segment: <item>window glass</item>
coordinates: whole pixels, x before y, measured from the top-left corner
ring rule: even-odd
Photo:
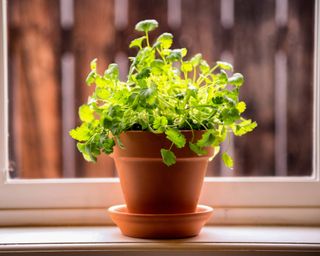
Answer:
[[[242,88],[241,99],[247,102],[246,115],[257,121],[258,125],[255,131],[243,137],[232,137],[222,146],[228,148],[235,161],[235,170],[225,169],[218,155],[208,166],[208,176],[300,176],[312,175],[312,135],[314,10],[315,1],[293,0],[137,0],[59,0],[9,0],[8,5],[9,56],[10,176],[16,178],[115,177],[116,172],[113,160],[107,156],[101,156],[96,164],[86,163],[76,149],[75,142],[68,136],[68,131],[79,123],[77,112],[78,107],[85,102],[91,90],[85,83],[86,76],[89,71],[89,62],[95,57],[99,58],[98,69],[102,72],[110,62],[117,62],[120,66],[120,72],[123,80],[128,70],[128,57],[136,53],[128,48],[128,44],[136,35],[133,28],[138,21],[148,18],[158,19],[160,26],[156,34],[163,32],[172,32],[175,37],[174,47],[188,47],[190,56],[200,51],[210,64],[220,59],[233,63],[235,70],[245,75],[245,84]]]

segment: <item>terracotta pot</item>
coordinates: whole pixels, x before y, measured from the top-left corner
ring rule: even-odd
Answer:
[[[119,176],[122,189],[129,213],[186,213],[195,212],[199,198],[208,163],[208,159],[213,153],[213,148],[207,148],[208,154],[200,157],[190,150],[188,146],[181,149],[172,148],[177,157],[176,164],[169,167],[164,164],[161,157],[160,149],[163,148],[169,149],[171,143],[166,139],[164,134],[154,134],[150,132],[136,131],[129,131],[120,135],[121,140],[125,147],[125,149],[115,146],[113,155]],[[192,137],[191,131],[183,131],[188,144]],[[202,131],[195,131],[195,140],[201,138]]]

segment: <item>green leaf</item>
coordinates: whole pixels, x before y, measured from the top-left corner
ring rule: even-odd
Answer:
[[[228,81],[228,77],[227,73],[223,70],[221,70],[219,74],[216,75],[216,83],[220,85],[227,85]]]
[[[183,49],[178,49],[168,50],[168,54],[169,53],[167,57],[166,58],[166,59],[171,62],[180,61],[187,53],[187,49],[185,48],[181,48]]]
[[[189,142],[189,148],[199,156],[204,155],[206,155],[208,152],[198,145],[196,144],[192,144],[194,143]]]
[[[156,20],[152,19],[147,19],[149,20],[144,20],[137,23],[135,27],[136,30],[139,31],[144,32],[146,33],[155,29],[158,27],[158,22]]]
[[[153,128],[159,131],[163,131],[162,132],[165,130],[168,123],[168,121],[166,117],[164,116],[157,116],[154,121],[153,124]]]
[[[96,88],[95,95],[96,93],[97,98],[104,100],[108,100],[110,96],[110,92],[104,88]]]
[[[237,103],[236,107],[239,112],[239,113],[243,113],[246,109],[246,105],[245,102],[241,101],[242,102]]]
[[[142,44],[143,42],[146,38],[146,36],[142,36],[142,37],[137,38],[131,41],[130,46],[129,44],[129,48],[138,47],[140,49],[142,48]]]
[[[221,113],[222,119],[226,125],[230,125],[231,124],[240,118],[240,115],[238,110],[234,107],[232,108],[228,108],[224,109]]]
[[[77,148],[82,154],[85,160],[90,162],[94,162],[94,160],[86,151],[86,144],[84,143],[77,143]]]
[[[70,131],[69,130],[69,135],[74,139],[78,141],[87,141],[90,137],[90,130],[87,125],[88,124],[84,123],[80,126]]]
[[[210,71],[210,67],[209,65],[205,60],[201,60],[200,63],[200,68],[201,72],[205,74],[209,72]]]
[[[237,136],[241,136],[247,133],[252,131],[257,127],[257,123],[256,122],[252,122],[252,120],[248,119],[249,120],[245,120],[240,123],[233,126],[232,127],[233,133]]]
[[[90,68],[92,71],[96,71],[97,67],[97,58],[93,59],[90,63]]]
[[[113,152],[113,148],[115,145],[115,143],[113,139],[111,138],[105,138],[102,142],[102,151],[107,154],[111,154]]]
[[[224,70],[227,70],[232,71],[233,69],[233,68],[232,64],[228,63],[229,62],[217,61],[216,63],[219,67],[220,68]]]
[[[95,143],[88,143],[90,144],[84,143],[77,143],[77,147],[79,151],[83,154],[83,158],[84,157],[86,161],[92,162],[96,162],[97,159],[96,158],[100,153],[100,151],[98,147]]]
[[[222,159],[226,167],[231,168],[229,169],[233,169],[233,160],[230,155],[227,154],[229,153],[224,152],[222,155]]]
[[[86,84],[90,86],[91,85],[95,82],[96,73],[93,69],[88,75],[86,78]]]
[[[186,140],[183,134],[181,134],[181,132],[175,129],[169,128],[171,129],[166,130],[165,133],[168,136],[165,136],[179,148],[183,148],[185,146]]]
[[[184,72],[188,72],[192,71],[193,67],[191,63],[192,62],[187,61],[185,63],[184,61],[181,65],[181,71]]]
[[[193,67],[195,67],[199,65],[202,59],[202,55],[199,53],[195,55],[190,59],[190,63],[191,63]]]
[[[170,33],[165,33],[161,34],[157,39],[156,42],[160,43],[161,46],[165,49],[167,49],[171,47],[173,40],[173,35]]]
[[[187,90],[187,95],[192,96],[190,97],[196,98],[197,96],[197,94],[198,88],[197,88],[191,84],[189,84]]]
[[[81,121],[86,122],[90,122],[94,120],[94,114],[93,116],[94,111],[87,105],[85,104],[81,106],[80,105],[79,112],[79,116]]]
[[[115,63],[111,63],[112,64],[109,64],[108,68],[106,71],[105,70],[104,77],[109,78],[113,80],[118,80],[119,78],[119,68],[117,64]]]
[[[217,105],[219,105],[223,103],[224,102],[224,98],[221,96],[217,96],[212,98],[212,102]]]
[[[164,68],[164,64],[163,60],[156,59],[150,64],[151,68],[151,73],[152,73],[156,75],[162,75],[164,71],[163,68]]]
[[[176,163],[176,157],[174,153],[172,151],[162,148],[161,151],[161,155],[164,162],[167,166],[170,166]]]
[[[142,88],[140,91],[140,96],[143,98],[147,98],[153,96],[156,92],[157,88],[156,85],[152,84],[152,85],[146,88]]]
[[[239,87],[244,83],[244,79],[243,75],[239,73],[236,73],[232,75],[233,76],[228,79],[228,83],[229,83],[238,87]]]
[[[108,115],[103,115],[103,116],[100,121],[102,125],[105,129],[111,129],[111,128],[114,123],[112,117]]]
[[[210,129],[210,130],[205,131],[202,135],[201,139],[198,140],[196,144],[200,147],[204,147],[211,146],[215,140],[215,131]]]
[[[137,74],[136,79],[140,80],[141,79],[146,78],[150,76],[151,71],[149,67],[146,67]]]

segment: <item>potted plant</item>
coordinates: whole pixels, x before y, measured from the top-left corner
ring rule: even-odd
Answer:
[[[82,124],[69,132],[71,137],[78,141],[77,147],[87,161],[95,162],[98,155],[102,153],[112,155],[115,161],[128,211],[133,214],[178,214],[195,212],[208,162],[219,152],[220,144],[232,133],[238,137],[256,128],[256,123],[241,116],[247,105],[239,99],[239,90],[245,80],[240,73],[232,73],[233,69],[231,64],[220,61],[211,66],[199,54],[187,59],[187,48],[171,49],[173,34],[163,33],[151,44],[148,34],[159,26],[156,20],[144,20],[135,25],[136,30],[142,32],[142,36],[133,40],[129,47],[138,49],[137,56],[129,57],[131,64],[126,81],[120,81],[118,64],[110,64],[103,74],[97,74],[97,59],[93,60],[90,65],[91,70],[85,82],[90,86],[95,85],[95,90],[86,103],[79,108],[79,114]],[[233,161],[227,152],[222,152],[222,159],[227,167],[233,168]]]

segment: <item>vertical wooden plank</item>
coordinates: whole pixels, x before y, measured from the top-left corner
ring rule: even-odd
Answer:
[[[275,41],[275,32],[276,28],[274,19],[275,1],[271,0],[258,1],[254,0],[235,0],[235,17],[233,46],[234,52],[235,70],[243,73],[246,79],[244,87],[242,88],[241,97],[248,105],[245,115],[257,121],[258,127],[244,138],[235,138],[236,165],[235,169],[238,175],[258,176],[273,175],[274,165],[274,71]]]
[[[17,164],[20,178],[55,178],[61,176],[61,139],[60,100],[59,73],[60,34],[59,21],[59,2],[54,0],[32,0],[26,1],[14,0],[8,2],[10,13],[12,17],[9,31],[17,33],[14,35],[9,35],[9,38],[15,41],[12,48],[10,48],[10,59],[15,60],[10,64],[11,107],[10,113],[13,113],[12,128],[11,133],[13,138],[11,142],[14,144],[14,158]]]
[[[287,146],[288,152],[288,175],[311,175],[312,167],[312,112],[313,102],[312,98],[313,88],[313,66],[314,14],[314,1],[290,0],[289,5],[288,27],[286,44],[288,63],[288,142]]]
[[[182,25],[180,29],[180,36],[179,40],[181,44],[181,47],[187,47],[189,51],[189,57],[197,53],[201,52],[203,56],[210,64],[219,59],[221,52],[222,43],[221,34],[222,30],[220,22],[220,0],[201,0],[197,1],[189,0],[184,0],[182,3]]]
[[[182,22],[179,34],[179,41],[180,47],[188,47],[188,55],[189,57],[197,53],[201,52],[203,56],[208,62],[211,65],[220,58],[223,43],[222,30],[220,22],[220,0],[201,0],[197,1],[189,0],[182,0]],[[207,176],[220,176],[220,158],[216,157],[213,161],[209,163],[207,174]]]
[[[132,39],[141,36],[141,32],[137,32],[134,28],[136,23],[142,20],[149,19],[154,19],[158,21],[159,27],[155,31],[150,33],[150,40],[151,42],[159,35],[164,32],[170,32],[167,21],[167,0],[147,0],[149,1],[141,0],[129,0],[128,25],[126,29],[122,35],[122,38],[118,41],[122,41],[122,50],[128,54],[128,56],[132,56],[136,55],[136,49],[128,49],[129,44]]]
[[[89,71],[89,64],[91,60],[97,57],[98,59],[98,69],[101,73],[114,59],[115,36],[114,19],[114,0],[107,0],[109,1],[101,0],[94,1],[86,0],[78,0],[74,1],[75,7],[73,39],[74,43],[73,47],[75,56],[76,88],[76,109],[85,102],[86,102],[89,94],[91,94],[92,88],[86,86],[85,79]],[[105,155],[100,156],[96,164],[88,163],[83,160],[79,152],[77,155],[77,166],[78,176],[91,177],[106,177],[114,175],[114,167],[113,160],[109,157]]]

